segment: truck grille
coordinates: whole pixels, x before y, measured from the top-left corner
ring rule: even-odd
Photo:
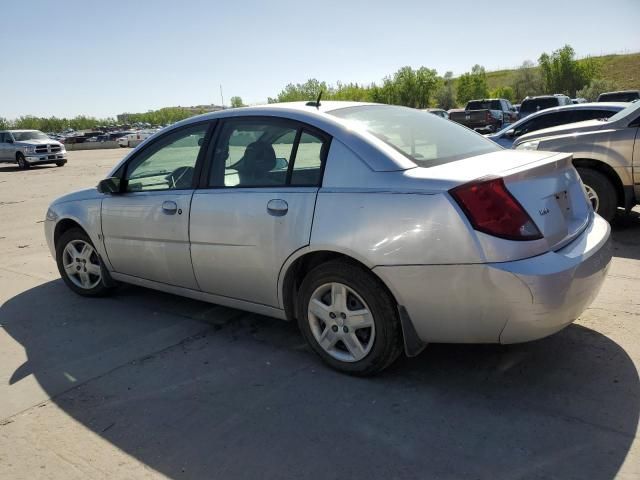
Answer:
[[[61,151],[61,147],[58,145],[40,145],[35,148],[35,153],[49,153],[49,152],[53,153]]]

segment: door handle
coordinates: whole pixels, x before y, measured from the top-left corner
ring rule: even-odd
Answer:
[[[275,216],[284,216],[288,211],[288,205],[286,201],[281,199],[271,199],[267,204],[267,210],[270,215]]]
[[[164,201],[162,205],[162,209],[164,213],[171,215],[175,214],[178,210],[178,207],[175,201]]]

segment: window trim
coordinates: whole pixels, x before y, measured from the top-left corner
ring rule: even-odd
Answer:
[[[172,129],[164,133],[142,147],[139,151],[135,151],[119,169],[116,175],[120,180],[120,194],[132,194],[148,192],[163,192],[191,190],[197,188],[197,181],[199,177],[205,157],[205,153],[208,149],[209,144],[213,133],[216,129],[217,119],[194,122]],[[203,139],[203,143],[199,151],[194,168],[194,172],[190,188],[174,188],[134,191],[127,191],[128,181],[126,177],[131,163],[137,160],[151,148],[164,140],[168,137],[182,131],[191,129],[199,126],[207,126]]]
[[[209,143],[206,156],[198,184],[198,189],[234,190],[259,189],[272,189],[312,187],[318,189],[322,187],[326,162],[332,139],[332,136],[316,127],[295,119],[273,116],[248,115],[221,118],[214,135]],[[284,185],[239,185],[235,186],[215,185],[221,179],[214,177],[212,186],[209,181],[211,170],[215,168],[213,164],[216,150],[220,141],[221,132],[228,123],[257,123],[266,122],[272,124],[280,124],[295,129],[296,133]],[[312,184],[301,184],[291,185],[291,179],[295,165],[299,141],[305,131],[319,138],[326,147],[321,149],[319,182]]]

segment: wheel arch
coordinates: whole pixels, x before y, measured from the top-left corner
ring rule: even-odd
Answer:
[[[624,186],[620,177],[610,165],[602,161],[586,158],[574,158],[573,163],[574,167],[579,168],[592,169],[602,174],[610,180],[616,192],[617,207],[626,207],[628,201]]]
[[[89,236],[89,234],[86,229],[82,227],[79,222],[74,219],[68,218],[63,218],[56,223],[53,236],[54,246],[57,246],[58,241],[61,236],[66,232],[74,228],[78,228],[82,230]]]

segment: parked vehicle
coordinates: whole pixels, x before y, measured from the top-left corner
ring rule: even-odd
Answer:
[[[284,319],[296,320],[311,348],[331,367],[353,374],[374,374],[392,363],[404,349],[409,356],[419,353],[427,342],[514,343],[545,337],[565,327],[580,315],[599,291],[611,258],[608,224],[592,210],[568,153],[508,151],[466,128],[411,108],[349,102],[293,103],[214,112],[182,121],[136,147],[96,188],[75,192],[53,201],[46,215],[45,236],[65,283],[76,293],[86,296],[106,295],[117,280]]]
[[[423,110],[425,111],[433,114],[445,119],[449,119],[449,113],[445,110],[437,108],[430,108]]]
[[[119,146],[125,148],[132,148],[137,146],[143,141],[155,133],[154,131],[135,131],[127,134],[117,139]]]
[[[576,97],[578,98],[572,98],[571,101],[573,104],[577,104],[588,103],[586,99],[581,97]]]
[[[37,130],[4,130],[0,132],[0,163],[17,163],[20,169],[29,169],[32,165],[55,164],[60,167],[64,166],[67,161],[67,156],[64,144],[52,139],[42,132]]]
[[[449,118],[453,121],[478,131],[493,132],[497,131],[505,125],[516,121],[517,116],[510,102],[505,99],[482,99],[482,100],[470,100],[463,111],[456,110],[449,112]]]
[[[640,99],[640,90],[627,90],[625,91],[621,91],[609,92],[603,93],[598,96],[597,102],[631,102]]]
[[[624,109],[607,119],[592,120],[549,128],[524,135],[517,139],[514,145],[517,149],[573,152],[573,163],[579,172],[595,211],[609,221],[613,219],[619,206],[628,210],[640,202],[640,144],[638,140],[638,130],[640,126],[640,102],[633,102]]]
[[[550,108],[572,104],[571,100],[568,96],[559,94],[547,95],[530,97],[526,97],[521,103],[519,114],[520,119],[524,118],[529,115],[538,111]]]
[[[531,132],[555,126],[589,120],[603,118],[608,118],[627,107],[628,103],[606,103],[587,103],[551,108],[543,110],[530,115],[504,128],[495,134],[487,135],[488,138],[506,148],[511,148],[515,140],[521,136]]]

